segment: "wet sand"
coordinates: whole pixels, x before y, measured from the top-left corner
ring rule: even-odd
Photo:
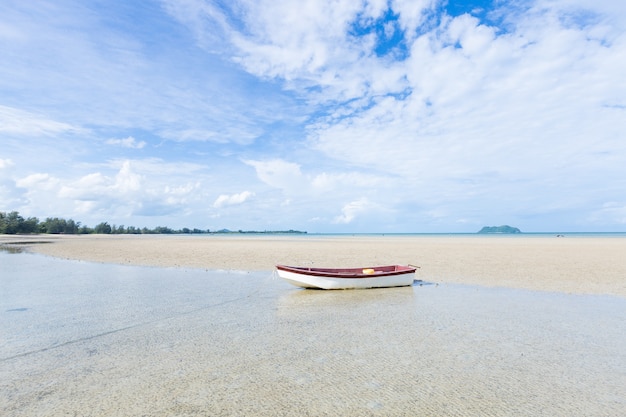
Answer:
[[[0,415],[10,417],[35,416],[438,416],[598,416],[626,416],[626,299],[620,296],[571,294],[421,281],[411,287],[345,291],[301,290],[273,277],[270,271],[219,271],[196,268],[160,268],[91,263],[0,250]],[[154,240],[174,246],[176,239]],[[455,276],[454,269],[439,269]]]
[[[222,270],[271,271],[275,264],[355,267],[386,264],[412,264],[420,266],[416,278],[435,283],[457,283],[495,287],[503,287],[582,294],[606,294],[626,297],[626,237],[613,237],[497,236],[324,236],[222,235],[174,236],[161,235],[13,236],[0,236],[0,244],[14,242],[53,242],[49,244],[21,245],[34,252],[61,258],[130,265],[170,267],[185,267]]]

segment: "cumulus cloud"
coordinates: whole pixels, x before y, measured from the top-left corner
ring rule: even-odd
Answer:
[[[225,194],[220,195],[215,201],[213,205],[214,208],[220,208],[225,206],[229,206],[238,205],[242,204],[249,199],[254,196],[254,193],[248,191],[244,191],[236,194],[229,195]]]
[[[125,199],[130,195],[141,192],[142,188],[143,177],[133,171],[130,161],[125,161],[115,176],[111,176],[105,175],[99,172],[91,173],[80,178],[65,185],[60,189],[59,194],[61,197],[70,198],[77,200],[107,200],[112,198],[119,199]]]
[[[38,173],[36,174],[32,174],[26,177],[17,180],[15,184],[19,187],[29,189],[30,191],[37,190],[50,190],[55,188],[60,183],[59,179],[53,177],[46,173]]]
[[[110,175],[99,172],[93,172],[83,176],[76,180],[67,182],[60,187],[58,194],[61,198],[71,200],[79,212],[100,211],[120,212],[129,215],[156,216],[169,214],[202,197],[197,193],[200,186],[199,181],[182,183],[170,178],[167,185],[163,186],[160,179],[155,179],[154,175],[159,175],[156,167],[149,162],[124,160],[116,162],[118,170]],[[163,165],[161,175],[168,175],[170,170],[167,165]]]
[[[352,222],[359,214],[365,212],[370,205],[370,202],[365,198],[358,199],[360,200],[353,201],[345,205],[341,210],[342,214],[334,218],[333,222],[340,224],[347,224]]]

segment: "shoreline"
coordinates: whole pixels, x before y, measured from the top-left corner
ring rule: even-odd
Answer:
[[[537,237],[478,236],[424,235],[336,235],[332,236],[254,235],[0,235],[0,245],[7,247],[20,247],[29,252],[65,259],[138,266],[195,268],[221,270],[271,271],[276,264],[357,267],[390,264],[411,264],[420,266],[415,278],[425,282],[463,284],[491,287],[500,287],[579,294],[626,296],[626,237],[595,237],[557,238],[553,236]]]

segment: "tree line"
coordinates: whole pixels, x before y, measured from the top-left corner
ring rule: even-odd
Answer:
[[[62,218],[46,218],[43,222],[35,217],[24,218],[16,210],[8,213],[4,212],[0,212],[0,234],[34,234],[38,233],[51,234],[182,234],[210,233],[210,230],[205,230],[184,228],[177,230],[161,226],[151,229],[145,227],[141,228],[130,226],[126,227],[122,225],[111,225],[107,222],[100,223],[93,228],[84,225],[71,219],[67,220]]]

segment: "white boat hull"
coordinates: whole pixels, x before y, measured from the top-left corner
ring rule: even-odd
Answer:
[[[415,273],[393,275],[351,278],[347,278],[323,276],[317,276],[298,273],[277,269],[279,277],[296,286],[304,288],[325,289],[360,289],[390,287],[405,286],[413,285]]]

